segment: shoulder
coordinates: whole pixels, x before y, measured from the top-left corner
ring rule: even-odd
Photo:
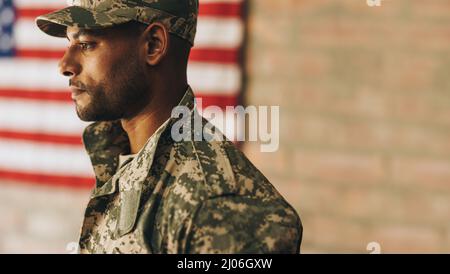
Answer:
[[[221,141],[193,141],[176,143],[172,149],[170,160],[173,164],[168,164],[172,181],[165,192],[166,198],[175,202],[172,204],[190,204],[197,208],[204,208],[216,204],[216,208],[230,209],[230,213],[236,210],[246,209],[250,212],[262,214],[269,214],[269,212],[285,212],[286,216],[298,217],[295,211],[263,174],[233,143],[227,140]]]
[[[167,141],[165,148],[170,147],[165,150],[164,162],[165,170],[172,179],[171,188],[184,188],[184,191],[191,191],[197,199],[204,200],[225,195],[230,195],[253,196],[261,198],[278,197],[278,193],[269,181],[235,144],[228,140],[220,130],[210,124],[208,126],[209,121],[203,118],[202,121],[202,137],[199,141],[195,138],[196,132],[194,128],[190,140],[185,140],[177,142],[173,141]],[[167,133],[164,139],[170,139],[169,134]]]
[[[159,213],[162,221],[162,234],[166,231],[171,231],[170,227],[181,227],[184,235],[191,239],[184,251],[197,253],[228,252],[296,252],[301,239],[302,229],[300,219],[295,211],[269,181],[233,143],[224,139],[220,141],[193,141],[172,142],[163,153],[167,184],[162,197]],[[223,243],[230,243],[225,246],[219,246]]]
[[[270,182],[233,143],[227,140],[221,141],[195,141],[179,142],[175,143],[171,151],[168,161],[168,171],[173,178],[173,187],[184,187],[198,194],[199,200],[204,200],[226,195],[238,195],[257,196],[261,198],[265,198],[278,194]]]

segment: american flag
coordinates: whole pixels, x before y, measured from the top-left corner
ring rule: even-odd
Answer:
[[[92,187],[94,182],[92,168],[81,142],[81,135],[86,123],[80,121],[76,115],[66,79],[58,74],[57,63],[68,43],[66,39],[53,38],[42,33],[35,25],[34,20],[36,16],[64,7],[67,3],[62,0],[0,0],[0,181],[17,181],[84,188]],[[243,0],[200,0],[200,10],[197,34],[188,69],[188,79],[197,96],[202,98],[203,107],[210,105],[216,105],[221,107],[238,105],[242,86],[241,48],[243,43],[244,29]],[[242,126],[238,125],[237,135],[241,134]],[[224,129],[226,135],[235,134]],[[232,120],[227,118],[226,123]]]

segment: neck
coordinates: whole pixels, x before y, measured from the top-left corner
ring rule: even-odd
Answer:
[[[173,83],[164,87],[156,88],[155,94],[152,98],[151,102],[146,106],[138,114],[131,118],[127,119],[122,119],[121,122],[123,128],[126,132],[129,138],[130,144],[131,154],[136,154],[141,150],[148,140],[165,121],[170,118],[173,107],[174,107],[178,104],[188,87],[187,82],[176,84]]]

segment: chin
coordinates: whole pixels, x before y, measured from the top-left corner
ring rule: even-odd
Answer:
[[[76,109],[77,116],[78,116],[80,120],[87,122],[90,122],[95,121],[93,115],[90,114],[86,109],[81,107],[77,104]]]

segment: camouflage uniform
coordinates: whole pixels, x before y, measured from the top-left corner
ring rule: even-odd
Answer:
[[[87,207],[80,237],[80,253],[299,253],[302,234],[302,225],[297,214],[256,167],[229,141],[217,129],[208,127],[208,139],[197,141],[194,137],[198,132],[193,129],[191,141],[174,141],[171,135],[172,126],[180,119],[171,117],[157,129],[137,155],[119,167],[118,162],[120,155],[126,155],[130,150],[129,140],[119,121],[93,123],[84,130],[83,141],[92,162],[96,178],[96,184]],[[36,21],[42,29],[53,35],[59,24],[68,22],[57,16],[47,15]],[[199,117],[194,104],[194,94],[189,87],[178,106],[188,106],[192,123]],[[198,1],[188,0],[148,0],[131,2],[145,2],[158,4],[180,2],[193,3]],[[178,35],[185,35],[185,39],[193,42],[193,31],[180,31]],[[124,1],[91,1],[82,2],[96,3]],[[200,118],[204,126],[209,121]],[[176,26],[173,31],[180,29]],[[54,21],[45,21],[49,18]]]
[[[302,231],[300,220],[294,209],[287,203],[268,181],[230,141],[185,141],[175,142],[171,137],[171,126],[179,119],[171,117],[151,136],[145,146],[134,159],[124,165],[116,173],[119,154],[126,154],[129,150],[128,138],[119,121],[113,122],[98,122],[91,125],[84,132],[84,142],[94,167],[97,183],[86,212],[80,240],[80,251],[90,253],[267,253],[275,252],[294,253],[299,251]],[[192,124],[195,115],[199,115],[195,110],[193,92],[189,88],[179,105],[189,107],[192,111]],[[210,134],[216,134],[215,138],[224,138],[221,132],[213,128]],[[203,118],[203,126],[208,122]]]

